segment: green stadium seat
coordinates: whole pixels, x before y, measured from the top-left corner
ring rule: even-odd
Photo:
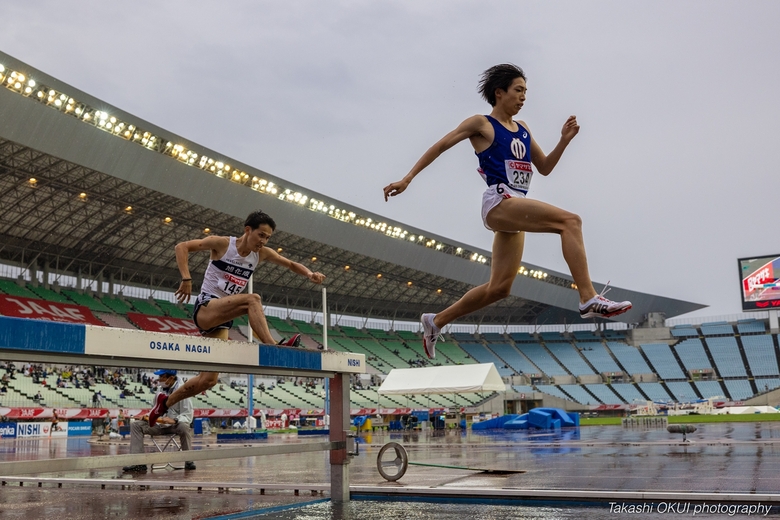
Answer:
[[[412,331],[400,330],[401,331],[396,331],[397,336],[404,340],[416,340],[420,339],[420,336]]]
[[[320,330],[315,326],[309,323],[299,320],[292,320],[293,324],[301,333],[309,335],[314,334],[321,334],[321,330]]]
[[[368,328],[367,331],[369,335],[376,339],[396,340],[399,338],[391,332],[386,331],[381,329],[372,329]]]
[[[354,327],[346,326],[340,326],[341,330],[344,334],[346,336],[350,338],[369,339],[372,337],[367,333]]]
[[[13,296],[25,297],[30,298],[38,299],[40,297],[34,293],[30,291],[25,287],[18,285],[15,281],[11,280],[4,279],[0,279],[0,291],[5,294]]]
[[[453,342],[440,342],[436,344],[437,358],[439,353],[449,359],[455,364],[473,364],[478,362],[468,355],[460,346]],[[422,341],[419,341],[419,346],[422,350]]]
[[[63,295],[56,292],[50,289],[47,289],[42,286],[35,287],[31,285],[28,285],[29,290],[36,294],[40,298],[49,301],[60,303],[71,304],[73,302]]]
[[[133,298],[128,300],[132,305],[137,312],[147,315],[164,317],[166,315],[158,308],[147,300]]]
[[[61,293],[77,304],[84,306],[93,311],[104,312],[111,312],[111,310],[102,303],[91,296],[87,294],[83,294],[71,289],[61,289]]]
[[[292,325],[281,319],[273,316],[266,316],[266,318],[270,328],[272,328],[283,334],[297,333],[298,329]]]
[[[118,297],[103,296],[101,302],[108,308],[115,313],[120,314],[126,314],[129,312],[134,312],[132,307],[122,299]]]
[[[175,318],[187,319],[190,317],[186,311],[175,304],[166,300],[155,299],[155,304],[169,316]]]

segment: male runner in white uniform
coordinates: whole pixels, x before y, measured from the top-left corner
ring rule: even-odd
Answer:
[[[632,303],[611,301],[596,293],[590,278],[582,234],[582,223],[579,216],[540,201],[525,198],[530,180],[530,165],[514,169],[513,163],[528,156],[539,173],[546,176],[554,169],[566,147],[580,130],[575,116],[570,116],[564,124],[560,141],[549,155],[545,155],[530,133],[527,123],[512,120],[524,104],[526,97],[526,82],[524,72],[516,65],[506,64],[492,67],[483,73],[479,89],[481,94],[493,108],[489,117],[478,115],[470,117],[426,151],[406,176],[384,188],[384,199],[403,193],[414,177],[445,151],[468,138],[479,158],[483,176],[489,185],[483,200],[483,222],[494,234],[490,282],[470,290],[457,302],[438,314],[423,314],[424,346],[429,359],[435,357],[435,345],[441,328],[462,316],[480,309],[508,296],[520,265],[524,242],[524,232],[556,233],[561,236],[563,254],[576,284],[580,300],[579,310],[583,318],[616,316],[630,309]],[[483,162],[483,153],[491,148],[498,137],[496,123],[512,134],[528,132],[530,139],[530,151],[515,143],[516,139],[507,142],[504,148],[494,151],[502,159],[492,171],[484,171],[489,161]]]
[[[275,230],[276,225],[272,218],[259,210],[249,215],[245,221],[244,234],[240,237],[212,236],[180,243],[175,246],[177,264],[183,279],[176,293],[179,302],[189,301],[192,293],[192,282],[188,265],[189,252],[211,250],[211,260],[206,271],[200,293],[196,300],[193,319],[204,336],[227,340],[232,320],[243,315],[248,315],[250,326],[261,343],[271,345],[275,343],[267,324],[259,294],[242,294],[250,277],[260,262],[266,261],[285,267],[317,284],[323,283],[325,276],[318,272],[313,272],[301,264],[283,257],[266,245]],[[149,425],[153,427],[157,420],[169,407],[183,399],[197,395],[213,387],[218,382],[218,372],[201,372],[198,376],[191,378],[170,395],[159,393],[155,399],[155,404],[149,415]]]

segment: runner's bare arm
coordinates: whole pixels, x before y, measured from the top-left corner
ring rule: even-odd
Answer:
[[[192,290],[192,283],[191,276],[188,265],[188,257],[190,252],[210,250],[212,258],[221,258],[227,250],[229,243],[229,237],[214,236],[210,236],[203,239],[192,240],[178,243],[175,247],[176,262],[182,277],[182,281],[175,295],[179,303],[190,301]]]
[[[312,282],[320,285],[326,276],[321,273],[312,271],[300,263],[294,262],[280,255],[272,249],[265,246],[261,251],[260,260],[267,261],[286,268],[297,274],[301,275],[307,278]]]
[[[485,125],[489,125],[486,118],[481,115],[475,115],[465,120],[454,130],[450,132],[427,150],[417,162],[407,175],[402,180],[390,184],[383,189],[385,201],[390,197],[396,196],[404,191],[417,174],[429,165],[444,152],[458,143],[464,140],[480,134],[485,130]]]
[[[531,139],[531,155],[532,161],[538,172],[542,175],[547,176],[554,169],[567,146],[572,139],[576,136],[579,131],[579,126],[575,116],[570,116],[564,124],[561,133],[561,138],[555,148],[551,151],[549,155],[545,155],[541,148],[536,142],[532,134]],[[523,121],[519,122],[528,130],[528,126]]]

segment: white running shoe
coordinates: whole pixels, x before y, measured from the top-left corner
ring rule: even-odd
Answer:
[[[582,318],[609,318],[626,312],[632,308],[632,304],[630,301],[616,302],[605,298],[604,294],[609,291],[609,281],[600,294],[596,295],[585,303],[579,305],[579,311]]]
[[[423,344],[426,355],[430,359],[435,359],[435,346],[440,334],[440,329],[437,328],[433,322],[435,315],[434,313],[424,313],[421,317],[421,321],[423,328]]]

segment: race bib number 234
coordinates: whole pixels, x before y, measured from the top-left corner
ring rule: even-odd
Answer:
[[[531,178],[533,174],[531,164],[525,161],[511,160],[505,160],[507,183],[508,186],[515,190],[528,191],[530,186]]]

